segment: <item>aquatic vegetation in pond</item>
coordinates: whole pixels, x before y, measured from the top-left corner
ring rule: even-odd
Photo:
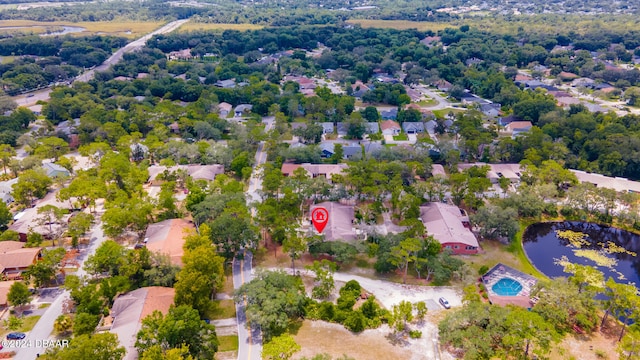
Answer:
[[[588,234],[583,233],[570,230],[556,230],[556,236],[561,239],[567,240],[573,247],[577,248],[581,248],[581,247],[590,245],[590,242],[586,240]]]

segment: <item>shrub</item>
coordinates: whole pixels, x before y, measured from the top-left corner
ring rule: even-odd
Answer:
[[[334,320],[336,312],[335,306],[330,302],[325,301],[321,303],[318,307],[318,317],[322,320],[326,321],[330,321]]]
[[[483,265],[483,267],[482,265],[478,271],[478,274],[482,276],[483,275],[489,270],[489,267],[485,265]]]
[[[354,311],[346,318],[343,324],[347,329],[353,332],[357,333],[361,332],[366,328],[367,320],[362,313],[358,311]]]
[[[418,339],[422,337],[422,332],[417,330],[413,330],[409,331],[409,336],[413,339]]]

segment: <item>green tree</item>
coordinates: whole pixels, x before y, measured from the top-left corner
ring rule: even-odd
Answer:
[[[0,160],[2,163],[4,173],[7,173],[6,167],[7,167],[12,159],[16,154],[15,150],[11,145],[5,144],[0,144]]]
[[[299,318],[304,314],[304,307],[307,301],[301,279],[279,271],[275,272],[266,271],[257,274],[254,279],[237,290],[234,297],[236,301],[240,302],[246,298],[247,304],[246,312],[249,325],[254,326],[259,326],[266,340],[285,332],[290,322]]]
[[[125,250],[120,244],[112,240],[106,240],[96,249],[95,253],[88,257],[85,263],[85,267],[89,273],[93,274],[108,273],[112,276],[118,275],[121,263]]]
[[[291,259],[293,272],[295,273],[295,260],[301,257],[303,253],[307,250],[307,243],[304,237],[299,235],[295,230],[290,230],[292,231],[288,231],[284,241],[283,242],[283,251],[288,253]]]
[[[60,138],[56,137],[47,137],[39,141],[34,151],[35,155],[40,156],[43,158],[50,158],[54,160],[52,161],[57,161],[59,157],[69,152],[69,147],[68,143],[64,140]]]
[[[195,360],[189,353],[188,347],[184,345],[178,348],[169,349],[165,349],[160,345],[153,345],[145,351],[140,359],[143,360]]]
[[[271,338],[271,340],[264,344],[262,354],[263,358],[271,360],[286,360],[290,359],[295,353],[301,350],[301,347],[294,340],[292,336],[287,333]]]
[[[18,178],[18,182],[12,185],[14,199],[19,203],[26,206],[30,206],[35,199],[44,197],[48,191],[52,181],[42,169],[34,170],[25,170]]]
[[[410,263],[416,260],[417,256],[417,252],[421,250],[421,244],[419,240],[415,238],[407,238],[399,243],[399,244],[391,248],[390,257],[390,262],[394,265],[398,267],[403,273],[403,283],[406,283],[406,279],[408,268]]]
[[[337,164],[343,161],[344,155],[343,145],[335,142],[334,147],[334,151],[331,157],[330,158],[331,163],[336,164]]]
[[[165,317],[159,311],[155,311],[150,315],[143,319],[141,328],[136,337],[136,341],[135,345],[141,355],[144,356],[145,352],[155,345],[159,345],[164,349],[173,349],[187,347],[189,354],[195,358],[202,359],[209,359],[213,358],[218,348],[218,341],[214,326],[208,324],[201,320],[198,311],[188,306],[183,305],[181,306],[172,306]]]
[[[13,218],[13,217],[9,210],[7,206],[4,202],[0,202],[0,228],[1,228],[7,225]]]
[[[66,210],[57,207],[53,205],[45,205],[37,209],[38,217],[36,221],[39,225],[43,226],[47,226],[49,230],[49,237],[54,240],[54,244],[55,246],[55,241],[61,234],[57,226],[54,233],[54,224],[62,226],[61,221],[63,217],[66,213]]]
[[[521,353],[524,358],[528,358],[531,346],[533,346],[535,354],[539,356],[547,355],[550,352],[551,344],[560,339],[552,325],[547,322],[538,314],[519,307],[512,307],[505,320],[504,326],[508,329],[505,333],[502,339],[502,343],[505,353],[512,356],[519,357]]]
[[[71,340],[68,347],[55,348],[40,357],[46,360],[70,360],[85,359],[108,360],[121,360],[124,356],[126,352],[125,348],[119,345],[117,335],[107,332],[102,333],[78,335]]]
[[[306,269],[311,270],[315,275],[315,284],[316,284],[312,290],[312,297],[320,299],[328,298],[335,287],[333,275],[337,269],[337,265],[333,262],[329,260],[324,259],[320,261],[314,261],[312,265],[306,267]]]
[[[396,332],[401,332],[405,330],[408,322],[413,321],[413,307],[411,303],[407,301],[401,301],[400,303],[393,306],[390,317],[390,324]]]
[[[73,325],[73,332],[75,337],[86,335],[90,335],[94,333],[99,322],[100,316],[96,315],[86,312],[77,312],[74,318]],[[116,344],[118,343],[116,340]]]
[[[7,302],[15,308],[19,308],[31,302],[31,294],[28,287],[25,283],[21,282],[14,282],[11,286],[7,295]]]
[[[578,292],[581,293],[585,288],[592,291],[595,290],[603,290],[605,286],[604,275],[602,272],[591,266],[571,263],[567,263],[564,267],[563,271],[572,274],[568,279],[578,286]]]
[[[221,288],[224,280],[224,258],[218,256],[216,252],[212,246],[200,246],[185,253],[182,260],[183,264],[183,268],[177,275],[177,281],[175,285],[176,291],[175,301],[176,305],[188,305],[199,311],[202,316],[209,308],[212,300],[215,296],[216,292]]]
[[[62,260],[66,253],[65,248],[57,248],[49,250],[43,250],[41,260],[36,262],[28,267],[25,273],[26,278],[31,279],[37,288],[45,286],[49,284],[54,280],[57,282],[56,276],[62,267]]]
[[[487,205],[480,208],[476,213],[471,216],[471,221],[480,228],[480,233],[482,237],[489,239],[494,239],[505,238],[510,240],[519,230],[520,228],[517,215],[517,210],[510,208],[503,208],[493,205]]]
[[[93,215],[82,212],[80,212],[71,217],[68,223],[68,227],[67,232],[72,238],[72,244],[74,248],[77,248],[79,238],[85,234],[90,230],[94,217]]]
[[[640,359],[640,328],[638,324],[635,324],[630,326],[627,332],[619,343],[617,349],[620,359],[633,360]]]

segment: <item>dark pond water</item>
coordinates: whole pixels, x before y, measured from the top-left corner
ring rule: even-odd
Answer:
[[[569,230],[584,233],[588,235],[585,239],[588,243],[582,246],[581,250],[603,250],[602,245],[610,241],[618,246],[640,255],[640,236],[623,230],[591,223],[579,222],[548,222],[534,224],[528,227],[523,235],[523,249],[531,261],[541,272],[550,277],[567,276],[561,265],[556,264],[556,260],[564,256],[572,263],[594,266],[604,273],[605,280],[612,276],[619,283],[632,282],[640,286],[640,256],[635,256],[625,253],[614,253],[600,252],[604,256],[616,259],[618,263],[610,268],[598,265],[592,260],[575,254],[576,248],[571,246],[568,240],[556,237],[556,230]],[[620,279],[620,275],[624,275],[624,280]]]

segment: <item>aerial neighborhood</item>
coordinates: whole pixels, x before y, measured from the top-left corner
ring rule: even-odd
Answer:
[[[511,8],[494,0],[447,7],[435,1],[374,5],[367,2],[275,3],[263,2],[140,2],[12,4],[0,8],[0,332],[0,359],[308,359],[640,359],[640,269],[640,48],[637,6],[589,0],[581,8],[516,0]]]

